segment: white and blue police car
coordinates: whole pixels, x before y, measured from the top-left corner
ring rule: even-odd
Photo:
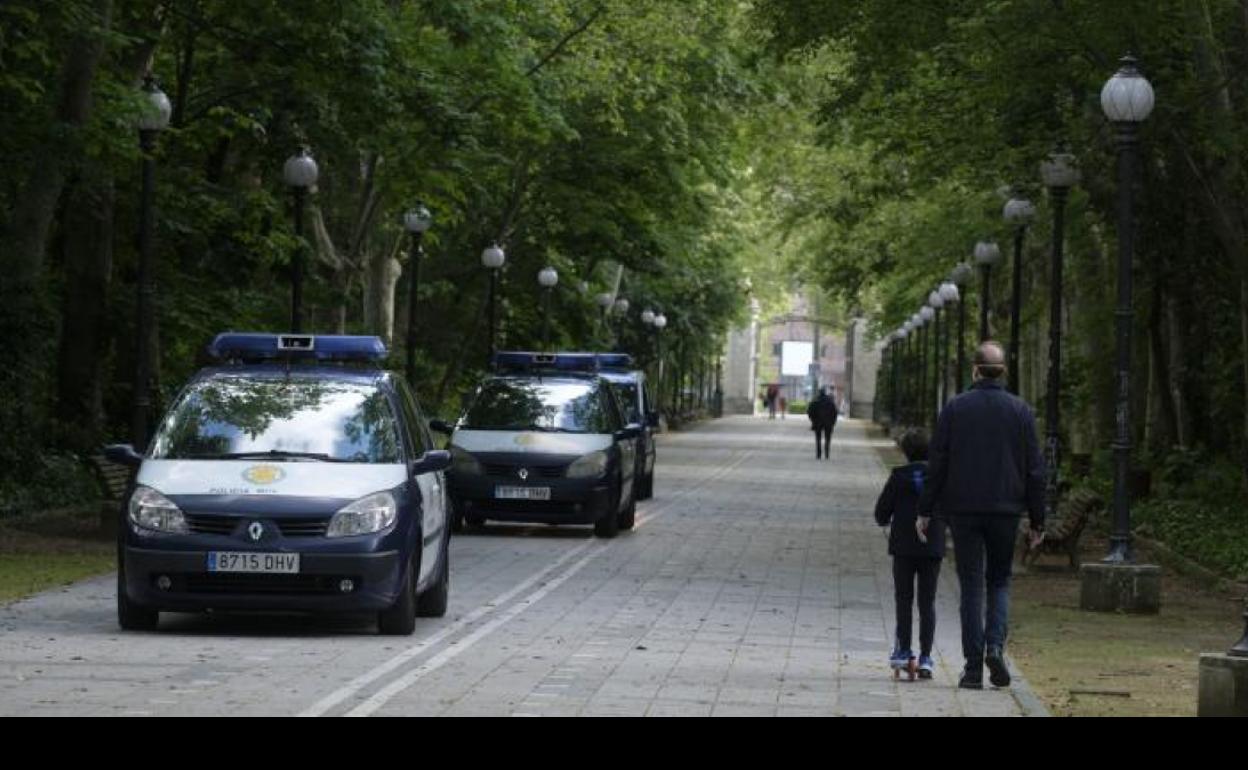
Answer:
[[[600,374],[595,354],[505,352],[495,355],[496,374],[485,379],[454,428],[435,422],[434,428],[449,433],[453,463],[450,474],[455,526],[483,524],[486,520],[554,524],[593,524],[596,536],[608,538],[634,526],[636,499],[635,481],[638,427],[630,427],[613,388]]]
[[[139,468],[121,513],[116,609],[123,630],[155,630],[161,611],[243,610],[376,613],[382,634],[412,634],[417,616],[437,617],[445,614],[449,587],[449,534],[445,474],[451,463],[450,453],[435,448],[419,404],[405,380],[380,368],[387,349],[377,337],[227,333],[216,336],[208,351],[219,364],[199,371],[178,396],[143,455],[127,444],[107,447],[107,457]]]
[[[597,353],[601,374],[615,389],[628,424],[639,429],[638,442],[636,477],[637,500],[647,500],[654,496],[654,470],[657,458],[655,433],[659,425],[659,414],[644,371],[634,368],[631,356],[625,353]]]

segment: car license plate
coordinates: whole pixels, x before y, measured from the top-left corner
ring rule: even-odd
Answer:
[[[229,552],[208,552],[207,557],[207,572],[299,574],[300,569],[300,555],[295,553]]]
[[[551,487],[522,487],[498,486],[496,489],[496,499],[523,500],[537,500],[546,501],[550,499]]]

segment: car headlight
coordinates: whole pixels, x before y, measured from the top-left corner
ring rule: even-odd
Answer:
[[[606,474],[608,462],[608,454],[604,451],[597,451],[583,456],[572,463],[566,471],[566,477],[575,479],[598,478]]]
[[[473,475],[482,475],[482,468],[475,456],[459,447],[451,445],[450,450],[452,457],[452,471],[459,473]]]
[[[186,534],[189,530],[184,514],[174,503],[154,489],[144,486],[137,486],[128,503],[128,517],[132,524],[144,530],[174,534]]]
[[[385,529],[393,524],[397,517],[397,505],[393,496],[388,492],[380,492],[361,498],[341,509],[333,516],[327,529],[326,536],[332,538],[371,534]]]

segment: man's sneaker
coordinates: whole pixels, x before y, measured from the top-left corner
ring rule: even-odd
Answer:
[[[983,682],[982,665],[968,664],[964,670],[959,680],[958,687],[964,689],[968,689],[983,690]]]
[[[918,675],[920,679],[932,679],[934,670],[934,663],[929,655],[921,655],[919,660],[918,671]]]
[[[1009,687],[1011,680],[1010,675],[1004,659],[1002,651],[998,648],[989,648],[985,657],[985,661],[990,673],[990,681],[993,686],[998,687]]]

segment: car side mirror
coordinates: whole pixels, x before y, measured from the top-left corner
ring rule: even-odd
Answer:
[[[453,434],[453,428],[443,420],[437,419],[429,421],[429,426],[430,430],[449,436]]]
[[[103,452],[106,459],[111,463],[133,467],[137,467],[141,465],[143,457],[135,451],[134,447],[130,444],[115,444],[105,446]]]
[[[625,428],[615,433],[615,437],[617,441],[629,440],[637,438],[640,434],[640,426],[633,425]]]
[[[411,475],[416,476],[439,471],[445,471],[451,467],[452,459],[450,452],[446,450],[429,450],[418,459],[413,461],[410,465]]]

